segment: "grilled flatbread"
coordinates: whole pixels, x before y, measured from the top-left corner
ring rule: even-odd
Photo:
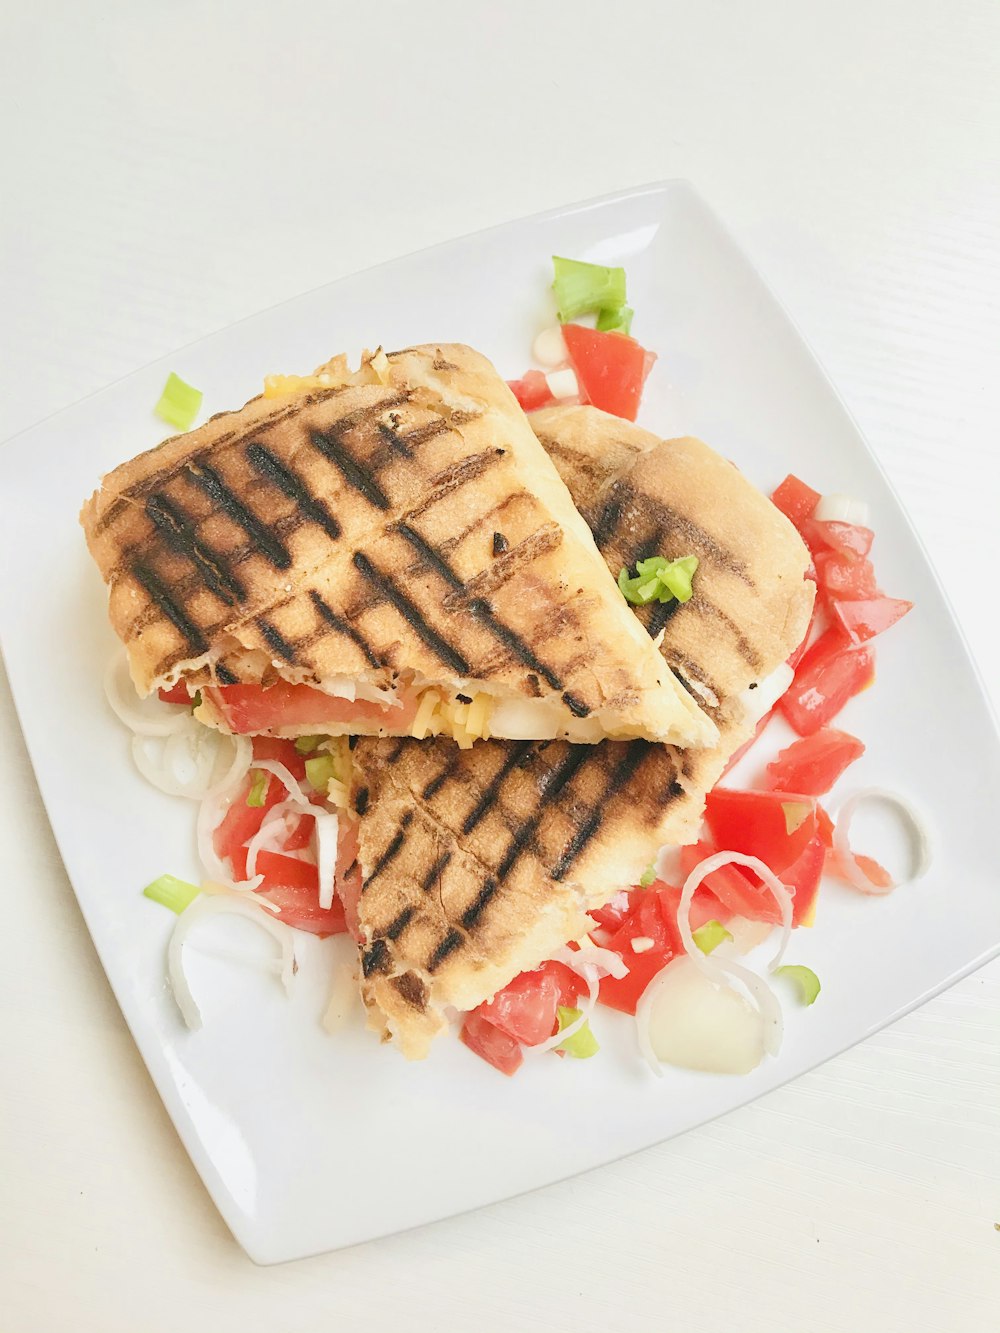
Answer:
[[[792,526],[733,466],[696,440],[666,441],[589,407],[546,410],[530,418],[593,528],[612,571],[651,555],[699,555],[692,601],[636,609],[665,656],[688,683],[701,708],[718,724],[719,740],[710,746],[681,748],[638,740],[586,747],[563,743],[484,743],[465,753],[437,742],[358,741],[354,750],[353,803],[358,814],[360,894],[350,905],[361,943],[362,992],[371,1020],[410,1057],[424,1056],[448,1006],[467,1011],[588,928],[587,909],[604,903],[623,887],[636,883],[661,846],[694,841],[707,795],[766,707],[755,703],[808,628],[814,586],[803,578],[810,556]]]
[[[351,375],[342,357],[281,396],[259,398],[124,464],[107,476],[80,516],[90,548],[110,589],[110,620],[127,647],[133,679],[141,694],[182,681],[203,693],[198,717],[225,730],[272,734],[451,735],[467,746],[481,736],[594,742],[608,735],[708,744],[716,729],[664,664],[613,584],[587,527],[508,389],[485,358],[463,345],[433,345],[370,357]]]

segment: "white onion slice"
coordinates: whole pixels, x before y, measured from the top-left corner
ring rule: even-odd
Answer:
[[[128,662],[124,652],[118,651],[109,663],[104,676],[104,691],[109,704],[116,715],[135,735],[166,737],[186,726],[191,720],[190,709],[184,705],[165,704],[154,694],[142,700],[138,695],[128,670]]]
[[[254,760],[251,766],[254,770],[262,770],[270,773],[277,778],[285,787],[292,801],[299,806],[308,807],[311,812],[315,809],[308,797],[302,790],[301,786],[285,765],[276,760],[261,759]]]
[[[287,800],[277,804],[268,811],[257,833],[253,835],[247,844],[247,874],[249,879],[257,875],[256,862],[258,853],[263,850],[274,851],[281,851],[288,832],[288,825],[286,816],[297,811],[300,807],[292,800]]]
[[[909,884],[921,878],[929,867],[931,859],[929,830],[926,820],[906,798],[886,788],[872,787],[856,791],[841,804],[833,832],[833,845],[844,873],[852,885],[863,893],[873,896],[884,896],[900,885],[894,882],[884,888],[874,884],[863,871],[850,845],[850,826],[859,804],[869,800],[880,800],[894,806],[902,812],[914,834],[916,842],[916,862],[913,873],[903,884]]]
[[[558,324],[544,329],[537,334],[532,347],[532,358],[547,369],[554,369],[565,364],[568,358],[568,352],[562,330]]]
[[[776,954],[769,966],[769,970],[774,971],[781,964],[791,933],[793,905],[792,894],[764,862],[754,857],[735,852],[724,851],[710,855],[693,868],[684,883],[677,913],[678,928],[687,953],[705,972],[713,970],[706,966],[710,961],[694,940],[690,925],[689,914],[695,892],[708,875],[726,865],[733,864],[751,869],[761,878],[772,893],[781,911],[781,937]]]
[[[864,527],[870,527],[870,508],[868,502],[845,494],[832,493],[821,497],[812,515],[816,521],[836,521]]]
[[[199,800],[231,783],[234,774],[245,775],[250,763],[251,745],[248,738],[227,735],[207,728],[188,716],[184,729],[175,731],[165,738],[139,734],[133,736],[132,751],[134,761],[141,774],[155,787],[166,794]],[[217,771],[224,765],[224,770],[220,778]]]
[[[202,895],[180,914],[171,936],[168,948],[168,971],[175,1000],[189,1029],[196,1030],[202,1026],[201,1013],[185,976],[183,951],[189,935],[206,917],[228,913],[243,916],[271,934],[281,947],[281,977],[286,993],[290,991],[296,965],[294,950],[294,933],[289,927],[275,920],[247,901],[230,895],[208,896]]]
[[[559,401],[564,401],[579,396],[579,384],[576,373],[570,366],[562,369],[550,371],[545,376],[548,387],[554,398]]]
[[[765,1054],[765,1025],[760,1010],[735,987],[710,979],[687,957],[673,958],[653,979],[636,1009],[637,1033],[641,1051],[656,1076],[662,1076],[664,1065],[724,1074],[746,1074],[758,1065]]]
[[[315,817],[319,894],[319,906],[323,911],[332,908],[337,855],[339,821],[337,814],[317,810]]]

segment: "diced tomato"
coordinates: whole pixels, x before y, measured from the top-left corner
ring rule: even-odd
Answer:
[[[817,816],[817,833],[826,849],[830,849],[833,845],[833,821],[829,814],[821,804],[817,804],[816,810]]]
[[[617,894],[608,904],[598,908],[589,908],[588,913],[596,922],[600,928],[612,933],[620,927],[627,916],[631,913],[634,905],[630,894],[623,890]]]
[[[891,874],[873,858],[864,854],[854,853],[855,859],[864,874],[876,888],[890,888],[893,883]],[[836,850],[829,848],[826,853],[825,871],[848,884],[852,883],[844,868],[843,862]]]
[[[772,709],[759,720],[753,734],[732,755],[728,761],[721,777],[725,777],[756,743],[767,726],[774,714],[774,710]]]
[[[847,598],[869,598],[877,596],[874,567],[868,558],[849,557],[834,551],[818,551],[815,556],[818,587],[828,599]]]
[[[264,759],[276,761],[284,765],[295,778],[301,781],[305,779],[305,756],[299,754],[295,747],[295,743],[292,739],[255,735],[252,741],[252,751],[254,759]]]
[[[790,473],[771,495],[772,503],[801,531],[803,525],[811,516],[821,498],[820,493],[814,490],[794,475]]]
[[[909,601],[884,597],[862,600],[836,600],[832,602],[832,610],[837,620],[855,644],[864,643],[888,629],[912,609],[913,603]]]
[[[784,793],[715,788],[707,797],[705,816],[715,847],[757,857],[778,875],[796,860],[816,833],[815,801],[808,797],[793,797]],[[792,805],[806,807],[795,813],[804,817],[790,830],[786,806]]]
[[[213,844],[217,855],[223,860],[228,859],[232,866],[234,878],[238,881],[246,879],[247,863],[246,844],[260,828],[267,811],[285,797],[285,788],[276,778],[270,777],[265,791],[263,805],[255,807],[246,803],[252,789],[254,776],[251,770],[213,835]]]
[[[872,649],[854,646],[838,626],[829,629],[807,649],[796,669],[794,682],[779,701],[777,706],[795,730],[802,736],[811,735],[830,722],[850,699],[872,682],[874,675],[874,653]]]
[[[207,691],[208,697],[219,710],[227,725],[235,734],[247,734],[269,730],[276,727],[321,726],[325,724],[342,724],[362,721],[384,723],[388,730],[406,733],[415,715],[418,704],[416,692],[402,698],[402,706],[385,704],[364,700],[349,701],[302,684],[292,684],[280,679],[270,686],[238,685],[215,687]]]
[[[724,922],[731,916],[742,916],[752,920],[779,923],[781,919],[780,908],[773,894],[751,870],[730,863],[710,873],[695,895],[691,918],[693,929],[704,923],[696,918],[694,908],[704,890],[708,889],[718,900],[722,910],[711,913],[714,918]],[[825,848],[818,834],[810,840],[794,860],[780,871],[775,871],[781,881],[793,894],[793,925],[799,925],[816,898],[825,860]],[[681,868],[686,877],[697,864],[718,849],[710,843],[702,842],[682,849]]]
[[[674,955],[684,952],[676,922],[676,903],[671,895],[651,889],[634,891],[636,906],[606,946],[621,955],[630,972],[623,978],[604,977],[600,984],[600,1001],[611,1007],[633,1015],[639,999],[651,980]],[[637,939],[654,941],[650,947],[638,952],[633,949],[632,942]]]
[[[284,850],[290,852],[304,849],[309,846],[315,827],[315,819],[309,815],[301,815],[284,840]]]
[[[530,971],[521,974],[495,995],[492,1000],[477,1007],[476,1012],[517,1041],[529,1046],[537,1045],[553,1034],[556,1026],[556,1011],[559,998],[559,988],[555,977],[548,972]]]
[[[571,361],[579,382],[582,396],[594,406],[630,421],[635,421],[644,382],[656,358],[631,337],[619,333],[605,332],[572,323],[563,325],[562,330]]]
[[[544,373],[538,370],[531,369],[519,380],[508,381],[508,386],[514,394],[524,412],[534,411],[555,401]]]
[[[498,1028],[482,1015],[477,1009],[465,1015],[459,1037],[467,1047],[501,1072],[509,1076],[513,1075],[523,1062],[523,1055],[519,1043],[507,1033]]]
[[[188,705],[192,702],[186,683],[182,681],[169,688],[160,688],[157,693],[161,701],[171,704]]]
[[[537,971],[553,978],[557,988],[557,1006],[576,1007],[579,998],[588,992],[588,985],[579,974],[562,962],[550,960],[541,965]]]
[[[869,555],[874,538],[874,532],[869,528],[836,520],[821,520],[811,519],[804,526],[803,533],[815,557],[818,552],[825,549],[834,551],[848,558],[860,559]]]
[[[318,901],[319,883],[317,866],[311,862],[270,851],[262,851],[257,854],[256,870],[264,879],[257,892],[279,906],[278,918],[290,926],[324,937],[345,932],[347,928],[343,905],[336,896],[330,909],[321,908]]]
[[[848,766],[864,753],[865,747],[861,741],[845,732],[832,729],[822,729],[812,735],[799,739],[781,751],[766,768],[766,785],[770,790],[816,796],[827,793]]]
[[[799,644],[788,657],[787,663],[794,671],[804,655],[810,643],[813,630],[819,615],[819,598],[814,599],[810,620],[805,632]],[[814,584],[816,580],[814,576],[811,580]]]

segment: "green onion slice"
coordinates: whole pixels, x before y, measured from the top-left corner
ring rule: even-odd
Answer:
[[[186,431],[191,427],[200,409],[203,397],[202,392],[188,384],[175,374],[170,373],[160,398],[154,409],[155,414],[161,419],[181,431]]]
[[[641,875],[639,882],[640,886],[647,889],[654,881],[656,877],[654,864],[651,862]]]
[[[813,1004],[821,991],[821,984],[816,974],[808,967],[801,965],[783,965],[777,969],[775,975],[782,975],[787,976],[796,984],[802,1001],[807,1006]]]
[[[634,312],[630,307],[622,306],[617,308],[605,307],[599,311],[595,328],[600,331],[617,332],[629,335]]]
[[[246,800],[247,807],[260,808],[264,806],[270,775],[266,770],[254,770],[251,788]]]
[[[585,313],[599,312],[606,309],[620,311],[626,302],[626,278],[624,268],[604,266],[553,256],[554,277],[553,288],[556,297],[558,318],[563,323],[570,321]]]
[[[692,555],[679,558],[671,561],[659,556],[651,557],[637,563],[635,576],[630,577],[628,569],[623,567],[618,576],[618,586],[625,598],[634,605],[646,605],[654,600],[665,603],[675,598],[681,603],[689,601],[693,593],[692,579],[698,567],[698,558]]]
[[[733,939],[732,935],[717,919],[712,919],[692,932],[692,936],[701,951],[705,954],[710,954],[724,941]]]
[[[336,777],[336,769],[334,757],[326,752],[306,760],[305,765],[307,779],[314,789],[325,791],[332,779]]]
[[[316,751],[324,737],[320,735],[305,735],[297,738],[294,743],[294,748],[299,755],[310,755]]]
[[[574,1058],[581,1059],[590,1058],[599,1051],[599,1045],[590,1029],[589,1022],[585,1022],[557,1048]],[[582,1017],[582,1011],[578,1008],[559,1006],[557,1012],[559,1031],[562,1031]]]
[[[199,887],[169,874],[163,874],[143,889],[143,895],[180,915],[202,891]]]

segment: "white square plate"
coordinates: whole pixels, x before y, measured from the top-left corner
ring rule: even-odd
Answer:
[[[510,1196],[637,1150],[740,1105],[847,1047],[985,961],[1000,949],[1000,908],[992,834],[1000,801],[1000,747],[982,689],[924,553],[879,467],[796,330],[721,226],[688,185],[668,183],[510,224],[349,277],[233,327],[138,373],[19,436],[2,453],[0,628],[17,707],[61,853],[120,1006],[181,1138],[229,1226],[255,1261],[272,1263],[350,1244]],[[296,995],[288,1002],[268,976],[203,957],[192,976],[207,1026],[187,1033],[165,985],[165,947],[173,918],[138,891],[163,870],[196,878],[192,806],[155,793],[132,770],[126,736],[103,702],[100,677],[113,645],[102,586],[85,550],[76,514],[104,471],[161,438],[151,411],[169,369],[206,390],[206,413],[234,406],[257,392],[265,372],[307,370],[337,350],[438,340],[469,341],[512,377],[528,366],[532,335],[552,315],[546,294],[552,253],[626,265],[638,337],[661,356],[646,392],[641,420],[661,434],[697,433],[767,489],[792,469],[819,489],[851,492],[871,501],[879,581],[895,595],[914,599],[917,608],[879,644],[879,680],[843,716],[869,746],[849,785],[883,784],[905,790],[933,815],[936,859],[929,877],[889,898],[871,900],[825,885],[816,929],[796,935],[790,957],[814,966],[824,982],[820,1003],[789,1011],[784,1050],[744,1080],[672,1071],[657,1081],[638,1058],[629,1020],[602,1009],[596,1023],[603,1049],[593,1061],[529,1060],[516,1079],[505,1080],[456,1041],[443,1039],[428,1062],[410,1066],[357,1024],[332,1038],[319,1029],[330,956],[346,943],[308,940]],[[766,748],[788,741],[773,724]]]

